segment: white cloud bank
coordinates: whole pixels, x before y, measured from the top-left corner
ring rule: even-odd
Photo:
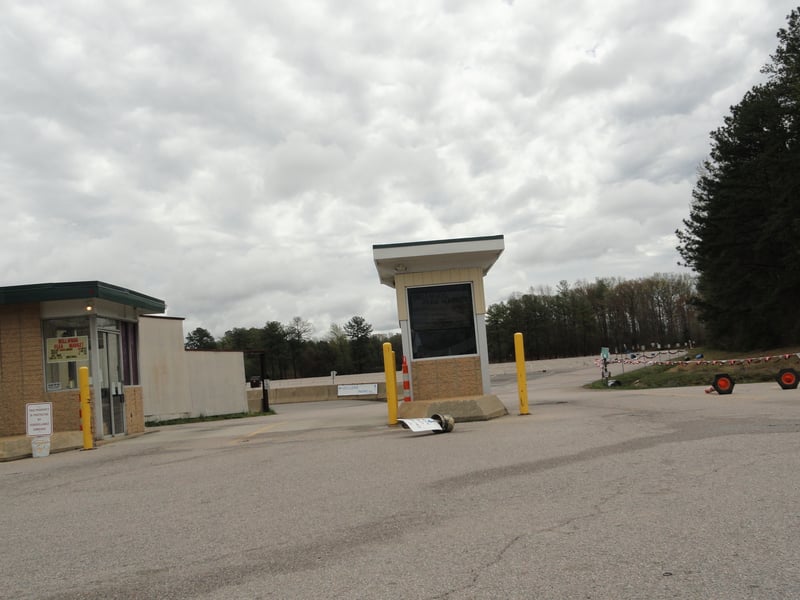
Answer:
[[[697,167],[709,151],[709,133],[761,76],[792,3],[761,0],[687,0],[665,3],[504,1],[320,2],[32,2],[6,2],[0,30],[0,218],[5,225],[0,243],[0,285],[100,279],[164,299],[171,315],[187,317],[186,331],[202,325],[219,337],[228,328],[289,321],[297,315],[313,322],[317,336],[359,314],[379,331],[397,328],[393,290],[380,285],[372,260],[372,244],[504,234],[507,249],[486,279],[489,303],[533,287],[604,276],[638,277],[679,270],[673,232],[688,214]]]

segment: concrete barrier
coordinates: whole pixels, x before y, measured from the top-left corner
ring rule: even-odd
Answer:
[[[347,399],[348,400],[357,400],[386,401],[386,389],[385,383],[377,383],[377,393],[356,395],[338,396],[338,384],[269,388],[269,404],[271,405],[307,402],[315,402]],[[262,390],[258,388],[249,388],[247,392],[248,411],[253,413],[260,412],[262,407]]]

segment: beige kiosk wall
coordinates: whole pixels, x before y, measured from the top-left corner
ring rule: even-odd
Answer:
[[[481,268],[461,268],[454,269],[413,273],[398,273],[395,277],[395,284],[404,355],[410,358],[409,367],[413,400],[430,400],[468,396],[476,396],[490,393],[490,382],[485,380],[483,373],[488,373],[488,364],[482,369],[482,362],[488,362],[488,355],[486,351],[485,318],[485,297],[483,283],[483,272]],[[406,289],[412,287],[451,284],[453,283],[472,283],[473,303],[473,311],[476,317],[476,334],[478,346],[478,356],[445,357],[414,360],[411,356],[409,317]]]

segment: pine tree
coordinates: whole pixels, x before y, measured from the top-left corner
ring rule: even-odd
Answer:
[[[344,332],[350,340],[352,357],[355,367],[358,372],[362,372],[365,367],[369,362],[369,342],[373,329],[372,325],[367,322],[363,317],[356,315],[351,318],[343,327]]]
[[[788,15],[788,27],[778,31],[779,45],[771,60],[762,70],[768,77],[765,83],[754,86],[724,120],[724,125],[711,134],[712,150],[703,167],[694,190],[691,211],[683,230],[676,231],[680,243],[678,249],[686,264],[698,273],[699,305],[711,342],[722,347],[741,350],[800,342],[800,321],[796,309],[800,294],[800,8]]]
[[[198,327],[185,336],[185,348],[188,350],[211,350],[216,349],[217,344],[212,334],[208,330],[201,327]]]

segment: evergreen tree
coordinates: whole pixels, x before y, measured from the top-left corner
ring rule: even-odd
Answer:
[[[369,363],[370,339],[373,330],[372,326],[362,316],[353,316],[343,327],[345,333],[350,340],[354,365],[358,372],[363,372],[365,366]]]
[[[353,372],[352,360],[350,342],[343,328],[337,324],[331,324],[327,338],[328,342],[334,350],[335,359],[334,368],[339,374],[348,374]]]
[[[311,323],[296,315],[289,324],[285,326],[284,330],[286,335],[294,378],[306,376],[303,369],[304,365],[301,359],[304,345],[306,344],[313,329]]]
[[[290,356],[286,327],[278,321],[268,321],[261,330],[261,343],[260,347],[264,349],[267,363],[266,367],[270,378],[282,379],[286,377]]]
[[[198,327],[185,336],[185,348],[188,350],[211,350],[216,349],[217,344],[212,334],[208,330],[201,327]]]
[[[695,186],[690,216],[677,233],[680,242],[678,249],[686,264],[698,273],[699,306],[710,340],[721,347],[740,350],[796,343],[800,338],[800,322],[795,311],[800,292],[800,8],[788,15],[788,27],[778,31],[778,48],[762,71],[768,76],[767,81],[752,88],[724,119],[724,125],[711,134],[712,149]]]

